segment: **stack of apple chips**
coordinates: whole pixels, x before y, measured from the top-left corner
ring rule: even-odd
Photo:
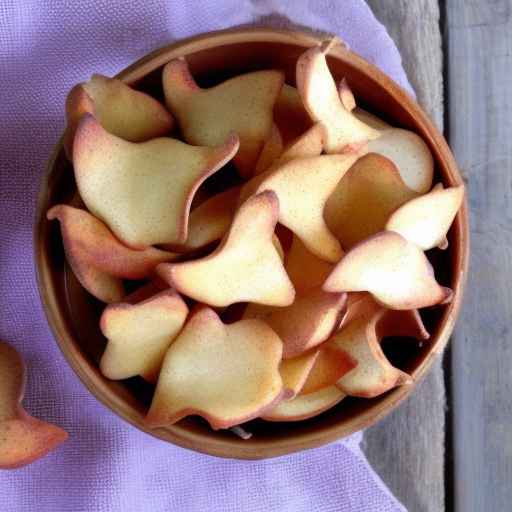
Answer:
[[[429,336],[417,310],[450,302],[452,291],[438,284],[424,251],[448,246],[446,235],[463,200],[463,187],[444,188],[440,183],[432,187],[434,162],[426,143],[415,133],[394,127],[358,107],[346,79],[337,86],[325,60],[331,41],[305,51],[296,62],[296,88],[284,83],[284,74],[277,69],[242,74],[208,89],[198,87],[184,57],[167,63],[162,72],[166,108],[153,98],[116,80],[97,75],[70,91],[67,104],[66,152],[72,161],[79,195],[78,207],[61,204],[48,210],[48,219],[59,219],[68,263],[85,290],[107,304],[99,322],[107,342],[100,366],[106,378],[123,380],[137,375],[157,386],[145,421],[149,427],[167,426],[188,415],[202,415],[214,429],[229,428],[258,417],[271,421],[298,421],[316,416],[349,396],[370,398],[412,381],[409,375],[389,363],[380,342],[391,335],[427,340]],[[135,293],[125,295],[126,281],[143,282]],[[208,184],[217,179],[217,192],[212,195]]]

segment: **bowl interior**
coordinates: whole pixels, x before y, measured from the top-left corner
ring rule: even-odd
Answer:
[[[48,319],[62,351],[77,374],[94,395],[129,422],[145,431],[142,421],[153,394],[153,387],[139,377],[116,383],[104,378],[98,370],[98,362],[107,342],[99,330],[98,321],[104,305],[90,296],[79,284],[66,263],[58,223],[45,221],[45,211],[54,204],[71,202],[77,194],[72,168],[59,144],[49,165],[48,173],[42,184],[35,235],[36,260],[41,295]],[[395,389],[375,399],[347,398],[335,407],[315,418],[301,422],[275,423],[254,420],[246,426],[254,435],[250,440],[242,441],[227,431],[212,431],[201,418],[186,418],[170,428],[151,430],[151,434],[182,446],[215,455],[244,458],[255,458],[273,456],[315,446],[349,434],[369,425],[388,412],[412,390],[412,386]],[[162,49],[141,60],[120,74],[125,81],[161,100],[163,96],[161,81],[161,66],[178,55],[186,55],[193,73],[200,85],[209,86],[235,75],[254,70],[276,68],[285,70],[287,83],[294,85],[295,63],[301,52],[317,40],[309,35],[271,31],[241,31],[208,35]],[[394,125],[410,129],[421,135],[430,147],[436,162],[436,181],[442,181],[447,186],[461,184],[461,178],[444,140],[416,104],[399,87],[368,63],[343,48],[337,48],[329,60],[330,67],[337,80],[346,76],[360,106],[376,113]],[[431,251],[429,255],[440,283],[455,289],[455,299],[450,305],[422,311],[422,317],[433,339],[423,344],[407,339],[388,339],[383,344],[384,351],[394,365],[410,373],[416,381],[428,368],[435,354],[442,350],[451,331],[459,308],[467,261],[467,220],[464,206],[449,234],[450,249]],[[215,189],[219,182],[218,177],[205,185]]]

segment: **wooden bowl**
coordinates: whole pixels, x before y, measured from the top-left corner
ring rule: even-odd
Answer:
[[[375,399],[346,398],[336,407],[315,418],[301,422],[275,423],[253,420],[248,428],[255,435],[249,440],[241,440],[228,431],[212,431],[201,418],[187,418],[170,427],[147,430],[142,421],[152,395],[152,388],[138,377],[117,383],[104,378],[99,371],[98,362],[106,342],[98,328],[98,319],[103,306],[84,291],[66,265],[58,223],[46,221],[45,212],[54,204],[70,201],[76,192],[72,169],[64,154],[61,140],[56,147],[41,186],[35,230],[35,255],[40,295],[50,326],[66,359],[87,388],[102,402],[125,420],[154,436],[183,447],[217,456],[247,459],[272,457],[322,445],[372,425],[391,411],[412,392],[413,386],[398,387]],[[203,83],[211,83],[239,73],[260,69],[279,68],[285,70],[287,83],[294,84],[296,59],[304,49],[318,43],[318,39],[307,33],[261,29],[245,29],[206,34],[179,42],[153,52],[122,71],[117,78],[162,99],[161,67],[177,56],[186,56],[193,74]],[[461,185],[462,179],[445,140],[415,101],[395,83],[374,66],[340,45],[331,52],[328,63],[337,80],[346,76],[360,104],[398,126],[410,129],[421,135],[432,151],[436,164],[436,181],[441,180],[445,186]],[[450,305],[425,310],[422,315],[433,338],[421,346],[397,341],[383,346],[392,363],[411,374],[415,383],[426,373],[445,346],[451,333],[460,308],[468,261],[468,231],[467,208],[464,203],[449,233],[449,250],[432,252],[438,281],[454,290],[454,298]]]

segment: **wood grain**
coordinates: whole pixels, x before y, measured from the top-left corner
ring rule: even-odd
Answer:
[[[366,431],[364,449],[367,456],[373,466],[398,499],[411,511],[441,511],[445,509],[444,459],[445,431],[445,389],[442,365],[439,357],[428,376],[420,383],[412,396],[397,410],[381,422]],[[443,92],[441,36],[439,28],[439,8],[437,0],[368,0],[376,16],[385,25],[398,47],[409,79],[416,92],[418,101],[441,130],[443,126]]]
[[[447,5],[447,28],[450,140],[462,171],[467,176],[471,211],[472,245],[471,275],[463,314],[459,321],[452,349],[454,476],[454,510],[467,512],[512,510],[512,336],[511,332],[512,296],[510,282],[512,274],[512,234],[510,223],[512,212],[512,146],[510,140],[512,101],[512,0],[448,0]]]

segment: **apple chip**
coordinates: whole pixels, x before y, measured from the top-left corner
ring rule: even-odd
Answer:
[[[334,385],[346,374],[357,366],[357,361],[347,353],[336,349],[327,343],[319,348],[318,355],[300,391],[299,395],[306,395]]]
[[[386,158],[375,153],[370,153],[359,159],[348,171],[340,181],[326,203],[324,215],[328,227],[337,238],[345,249],[349,249],[369,236],[383,230],[391,214],[399,207],[411,199],[415,198],[418,194],[406,186],[393,163]]]
[[[24,393],[26,377],[26,371],[22,359],[13,347],[0,340],[0,469],[12,469],[24,466],[44,456],[68,438],[67,433],[58,427],[30,416],[23,408],[21,404]]]
[[[62,236],[66,254],[69,261],[80,261],[82,266],[89,266],[114,277],[130,279],[140,279],[148,276],[157,264],[174,259],[177,255],[151,247],[139,251],[129,248],[122,244],[102,222],[86,211],[66,205],[56,205],[46,213],[49,220],[56,219],[60,221]]]
[[[374,299],[370,293],[364,292],[347,292],[346,311],[341,320],[338,330],[342,330],[346,325],[356,318],[363,314],[367,314],[369,310],[373,310],[377,311],[381,307]]]
[[[352,359],[357,363],[354,369],[348,371],[335,385],[348,395],[369,398],[377,396],[397,386],[412,383],[410,376],[390,364],[380,346],[380,339],[376,336],[375,325],[378,315],[370,318],[364,315],[356,319],[335,335],[327,344],[332,351],[340,350],[343,357]]]
[[[105,131],[91,115],[86,114],[79,123],[75,137],[73,160],[77,184],[81,197],[89,210],[97,217],[105,222],[117,237],[128,246],[139,249],[155,244],[184,243],[187,237],[188,216],[192,199],[202,182],[229,161],[237,151],[238,143],[236,136],[232,135],[219,147],[193,147],[172,138],[161,138],[138,144],[125,141]]]
[[[140,267],[141,262],[147,263],[146,256],[131,258],[122,258],[129,253],[122,251],[118,251],[115,241],[120,244],[103,224],[85,211],[62,205],[58,205],[47,212],[47,219],[59,218],[61,222],[61,229],[66,259],[73,273],[80,283],[92,296],[105,303],[120,302],[125,294],[123,283],[120,277],[114,276],[96,267],[92,261],[98,261],[107,266],[111,266],[112,260],[108,260],[108,255],[103,253],[103,248],[95,242],[89,247],[90,251],[86,251],[76,240],[71,240],[72,236],[81,237],[81,232],[76,232],[71,228],[74,233],[66,233],[68,221],[61,221],[70,211],[74,217],[77,211],[79,217],[92,227],[91,236],[85,236],[87,246],[92,239],[101,238],[104,233],[102,228],[97,230],[96,220],[106,231],[106,237],[112,236],[110,248],[116,248],[116,254],[118,258],[113,265],[118,271],[127,269],[124,265],[129,261],[131,267],[135,263]],[[127,247],[125,251],[131,251]]]
[[[67,126],[65,134],[65,146],[68,156],[72,156],[72,148],[75,131],[82,116],[87,113],[92,114],[108,132],[128,141],[135,142],[141,142],[166,135],[173,127],[174,121],[170,113],[156,100],[147,94],[134,90],[120,80],[94,74],[88,82],[76,85],[70,92],[66,101]]]
[[[329,230],[323,216],[324,205],[342,177],[361,155],[355,153],[340,155],[323,155],[311,158],[295,159],[277,167],[270,169],[247,184],[242,190],[242,197],[267,190],[273,190],[279,199],[279,222],[287,227],[297,235],[308,249],[319,258],[332,263],[337,263],[343,254],[340,244],[333,234]]]
[[[179,295],[174,290],[169,289],[135,304],[124,303],[112,304],[105,309],[101,317],[100,324],[101,329],[108,342],[100,363],[100,369],[107,378],[115,380],[124,379],[139,375],[150,382],[156,382],[164,356],[169,346],[182,328],[188,314],[188,308]]]
[[[295,139],[305,132],[312,124],[308,113],[305,109],[300,96],[296,88],[291,85],[284,83],[274,106],[274,120],[282,136],[284,144],[286,144]]]
[[[335,268],[324,284],[323,289],[329,292],[369,291],[378,302],[391,309],[416,309],[446,302],[451,296],[451,290],[441,286],[436,282],[433,269],[423,252],[415,245],[407,241],[400,235],[394,232],[384,231],[367,239],[350,250]]]
[[[289,143],[283,150],[281,155],[277,161],[278,164],[283,164],[294,159],[320,156],[322,152],[323,148],[325,133],[324,129],[321,124],[315,124],[305,132]]]
[[[434,163],[432,155],[428,147],[422,138],[411,131],[398,128],[393,128],[382,131],[378,139],[370,141],[368,145],[368,152],[377,153],[384,156],[393,162],[406,185],[411,189],[422,194],[430,190],[432,184],[434,169]]]
[[[273,243],[273,233],[279,214],[279,202],[275,193],[270,190],[249,198],[239,209],[228,232],[217,249],[206,257],[192,261],[172,264],[165,263],[157,266],[157,272],[168,284],[189,297],[213,306],[226,306],[238,302],[253,302],[266,305],[285,306],[290,305],[295,299],[295,290],[284,269],[280,256]]]
[[[243,320],[227,325],[223,324],[215,312],[208,307],[199,307],[192,315],[182,331],[169,348],[165,357],[152,403],[146,419],[149,427],[169,426],[187,415],[197,414],[205,418],[213,429],[228,428],[256,417],[279,400],[283,393],[283,385],[279,371],[282,349],[280,338],[264,322],[257,320]]]
[[[369,126],[379,131],[382,131],[393,127],[379,117],[361,108],[356,106],[352,112],[355,116],[359,120]]]
[[[377,324],[378,332],[382,333],[381,337],[390,336],[400,336],[413,337],[419,340],[428,340],[430,336],[424,325],[420,315],[417,309],[405,310],[396,310],[386,309],[384,314]],[[370,316],[379,312],[383,308],[374,299],[371,294],[364,292],[351,292],[347,294],[346,313],[343,318],[338,329],[340,331],[355,319],[363,315]]]
[[[347,150],[347,147],[357,147],[379,137],[380,133],[359,120],[345,106],[340,97],[338,89],[327,65],[326,56],[334,40],[325,41],[319,45],[309,49],[300,56],[297,62],[296,73],[297,88],[305,108],[314,122],[321,123],[326,130],[325,151],[329,153],[339,153]]]
[[[345,77],[340,82],[338,86],[338,91],[341,102],[345,109],[350,112],[353,112],[356,107],[356,101],[352,91],[349,86]]]
[[[283,400],[277,406],[266,412],[262,415],[262,419],[269,421],[299,421],[311,418],[320,414],[331,408],[341,401],[347,395],[335,386],[329,386],[313,393],[298,395],[294,398],[290,400]]]
[[[335,266],[320,259],[309,251],[297,236],[293,236],[291,248],[286,256],[285,263],[285,268],[295,288],[296,293],[300,295],[314,288],[322,285]]]
[[[395,211],[389,219],[386,225],[386,229],[400,234],[407,240],[415,244],[423,250],[428,250],[443,243],[450,227],[462,203],[464,195],[464,186],[444,188],[437,187],[429,193],[409,201]]]
[[[188,234],[186,242],[179,246],[168,246],[178,252],[190,252],[205,247],[211,243],[222,238],[228,230],[233,219],[238,201],[240,191],[240,187],[234,187],[211,197],[192,210],[189,217],[188,228]]]
[[[314,365],[319,353],[319,350],[313,350],[294,358],[282,360],[279,370],[282,378],[285,395],[285,399],[289,400],[295,397],[302,389]]]
[[[337,333],[323,346],[321,350],[330,350],[332,354],[331,361],[336,359],[336,351],[339,351],[337,358],[351,360],[356,363],[353,368],[348,370],[335,384],[347,395],[369,398],[377,396],[397,386],[411,383],[412,379],[408,374],[392,366],[381,349],[380,342],[384,337],[393,336],[413,337],[421,340],[428,339],[429,335],[425,328],[417,311],[397,311],[387,310],[365,300],[367,308]],[[314,377],[314,367],[310,375]]]
[[[265,320],[280,337],[283,343],[283,358],[287,359],[295,357],[311,349],[326,340],[337,328],[344,311],[346,299],[346,294],[326,293],[320,288],[309,290],[306,294],[297,297],[294,303],[287,307],[261,309],[256,311],[257,317]],[[248,308],[244,314],[244,318],[248,318],[256,313]]]
[[[269,136],[264,145],[257,161],[255,168],[254,175],[259,175],[267,169],[281,156],[283,149],[283,141],[279,129],[274,122]]]
[[[163,85],[167,106],[175,114],[185,139],[190,144],[209,146],[221,145],[232,132],[238,133],[240,141],[240,148],[233,160],[240,174],[245,177],[253,175],[255,166],[261,151],[272,130],[274,104],[283,85],[284,77],[282,72],[273,70],[259,71],[237,76],[209,89],[203,89],[198,86],[191,74],[184,58],[179,58],[168,63],[163,70]]]

